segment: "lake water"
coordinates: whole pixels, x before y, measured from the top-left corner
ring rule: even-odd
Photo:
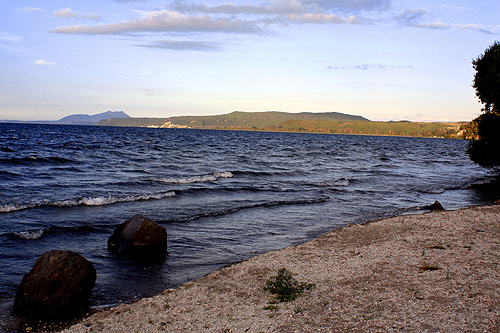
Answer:
[[[496,179],[489,171],[471,163],[465,151],[468,142],[461,140],[231,131],[20,124],[0,124],[0,321],[0,329],[13,324],[10,314],[16,289],[22,278],[41,254],[52,249],[70,250],[79,253],[92,262],[98,274],[91,301],[94,307],[149,296],[197,278],[222,267],[266,252],[307,241],[323,233],[346,225],[399,214],[422,212],[421,207],[438,200],[447,209],[490,203],[499,199],[498,191],[490,190]],[[167,228],[169,256],[159,262],[144,264],[109,253],[106,241],[117,226],[139,213]]]

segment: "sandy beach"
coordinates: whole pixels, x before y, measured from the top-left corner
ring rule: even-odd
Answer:
[[[323,235],[312,241],[262,255],[214,272],[200,279],[151,297],[99,312],[68,328],[63,332],[342,332],[346,331],[355,332],[496,332],[500,330],[500,205],[468,208],[454,211],[439,211],[417,215],[406,215],[375,221],[361,225],[353,225]],[[292,302],[275,304],[276,309],[266,309],[273,295],[262,289],[267,279],[282,268],[289,269],[298,281],[315,284],[314,288],[309,290]]]

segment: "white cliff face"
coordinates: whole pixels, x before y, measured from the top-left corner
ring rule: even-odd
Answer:
[[[158,127],[163,128],[186,128],[189,126],[173,124],[171,121],[167,121],[160,126]],[[155,127],[153,126],[147,126],[150,127]]]

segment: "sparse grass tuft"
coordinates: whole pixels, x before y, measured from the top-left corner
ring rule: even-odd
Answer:
[[[292,301],[304,292],[304,290],[309,290],[315,287],[315,285],[306,283],[299,282],[293,277],[291,272],[284,268],[283,268],[278,271],[277,276],[273,276],[268,279],[263,289],[270,292],[275,295],[272,302],[276,303],[283,302],[288,302]]]

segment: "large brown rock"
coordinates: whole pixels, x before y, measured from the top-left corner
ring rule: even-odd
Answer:
[[[93,265],[81,255],[68,251],[54,250],[42,254],[36,261],[30,272],[25,274],[15,296],[14,313],[23,316],[48,320],[72,317],[88,307],[88,301],[96,279],[96,271]]]
[[[146,257],[154,258],[165,255],[167,251],[167,232],[165,228],[159,225],[150,219],[138,214],[134,217],[118,226],[108,240],[108,248],[112,251],[124,255]]]
[[[432,211],[434,211],[445,210],[439,201],[435,201],[433,204],[426,206],[424,206],[424,209]]]

